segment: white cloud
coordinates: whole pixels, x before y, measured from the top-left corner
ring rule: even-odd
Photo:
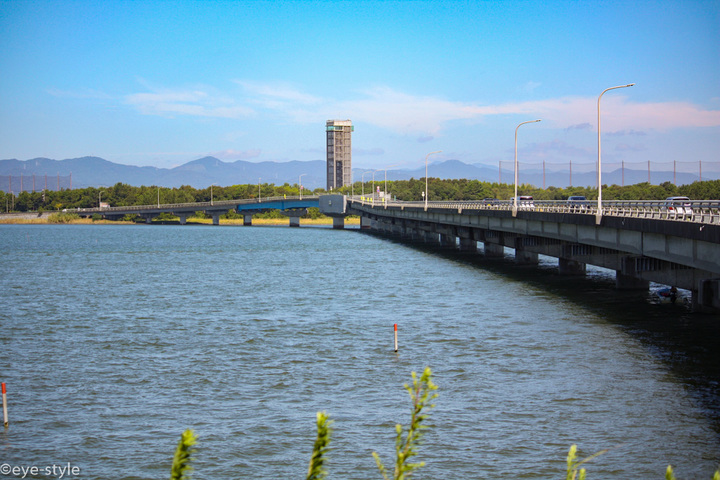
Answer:
[[[570,97],[486,105],[448,100],[439,97],[411,95],[386,86],[380,86],[356,92],[355,98],[348,100],[317,97],[287,83],[264,83],[237,80],[236,84],[242,87],[242,93],[217,93],[208,88],[157,90],[153,92],[127,95],[124,100],[144,114],[169,116],[180,115],[226,118],[239,118],[263,114],[283,117],[283,121],[303,124],[321,122],[329,118],[349,118],[358,123],[365,123],[405,135],[414,135],[421,139],[437,136],[453,121],[479,122],[494,116],[518,116],[517,121],[541,118],[544,125],[569,130],[588,130],[597,128],[597,97]],[[709,110],[688,102],[660,102],[640,103],[629,100],[630,96],[616,94],[602,98],[601,115],[603,131],[636,134],[648,129],[665,130],[679,128],[712,127],[720,126],[720,110]]]
[[[132,94],[125,97],[125,102],[137,108],[142,114],[166,116],[183,115],[205,117],[228,118],[239,118],[249,116],[255,113],[253,109],[242,105],[238,105],[230,98],[223,95],[211,94],[205,91],[197,89],[193,90],[166,90],[157,92]]]
[[[240,160],[247,160],[259,157],[262,152],[260,149],[254,149],[242,151],[238,150],[229,149],[210,153],[207,155],[223,160],[231,160],[235,161]]]

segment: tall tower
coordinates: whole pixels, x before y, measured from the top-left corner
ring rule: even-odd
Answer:
[[[327,144],[327,190],[335,190],[341,187],[352,183],[351,149],[351,132],[355,130],[350,120],[329,120],[326,122]]]

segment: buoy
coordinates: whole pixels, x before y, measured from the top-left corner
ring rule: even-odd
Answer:
[[[398,341],[397,324],[394,324],[394,347],[395,347],[394,351],[397,352],[398,350]]]
[[[8,423],[7,402],[6,389],[6,385],[3,381],[1,384],[2,398],[3,412],[4,426],[8,428]]]

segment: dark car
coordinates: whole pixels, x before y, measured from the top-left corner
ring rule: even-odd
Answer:
[[[585,196],[569,196],[567,202],[570,211],[586,211],[589,207],[589,203]]]

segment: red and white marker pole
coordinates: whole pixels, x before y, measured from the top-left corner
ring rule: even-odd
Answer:
[[[394,351],[397,352],[398,350],[398,341],[397,324],[394,324]]]
[[[2,398],[3,413],[4,425],[6,428],[8,425],[7,401],[6,390],[6,385],[3,381],[1,384]]]

